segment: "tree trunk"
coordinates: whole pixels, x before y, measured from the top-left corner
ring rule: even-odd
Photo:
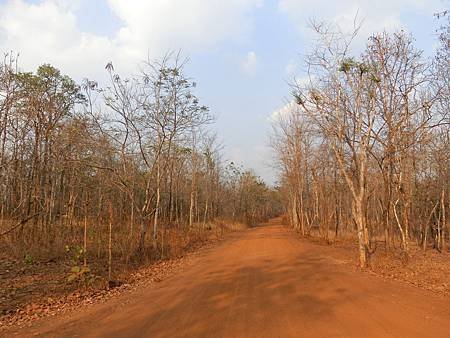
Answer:
[[[157,236],[158,220],[160,205],[160,165],[158,160],[157,169],[157,179],[156,200],[156,204],[154,217],[153,230],[153,248],[156,249],[157,247]]]

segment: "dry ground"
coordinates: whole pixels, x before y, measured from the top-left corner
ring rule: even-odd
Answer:
[[[127,263],[114,259],[112,267],[112,273],[115,283],[113,290],[108,286],[108,268],[106,259],[98,259],[89,256],[88,265],[90,269],[89,278],[83,281],[77,280],[70,282],[68,280],[73,262],[65,257],[53,258],[49,256],[33,260],[12,258],[0,245],[0,332],[8,326],[22,324],[38,318],[54,314],[87,304],[99,302],[123,292],[140,284],[161,280],[186,263],[190,256],[204,246],[212,245],[230,231],[235,231],[243,228],[242,224],[234,223],[229,226],[221,226],[209,231],[205,230],[198,234],[178,236],[170,244],[170,254],[166,254],[163,260],[152,260],[136,261]]]
[[[385,250],[384,243],[380,244],[370,258],[370,267],[365,271],[386,278],[400,280],[409,284],[441,294],[446,295],[450,295],[450,251],[446,251],[440,252],[430,247],[425,251],[418,247],[416,243],[411,240],[408,259],[406,259],[400,247],[392,248]],[[330,235],[331,242],[327,242],[316,234],[316,237],[308,237],[307,241],[326,247],[333,247],[334,255],[338,255],[358,266],[358,256],[357,239],[354,234],[350,234],[334,239],[334,235]]]
[[[450,306],[448,297],[395,280],[382,278],[358,271],[342,248],[318,245],[297,238],[294,233],[281,226],[276,220],[270,224],[234,234],[221,244],[203,251],[193,259],[189,267],[152,286],[142,287],[103,304],[95,305],[66,315],[39,321],[29,328],[6,331],[4,335],[64,337],[82,336],[89,337],[450,337]]]

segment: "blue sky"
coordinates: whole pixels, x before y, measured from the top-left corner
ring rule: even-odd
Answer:
[[[307,53],[314,37],[307,27],[309,18],[333,21],[345,29],[350,27],[356,12],[364,22],[361,35],[356,42],[361,49],[368,34],[378,31],[404,29],[411,32],[417,40],[417,47],[424,50],[426,55],[432,55],[436,42],[434,32],[438,24],[432,14],[450,6],[448,0],[388,0],[370,1],[364,0],[316,1],[294,0],[38,0],[0,0],[0,51],[21,52],[21,66],[29,70],[47,61],[78,80],[87,77],[101,80],[105,78],[104,67],[111,59],[119,73],[130,74],[137,68],[138,63],[148,55],[153,58],[160,57],[169,50],[181,50],[191,60],[186,70],[198,83],[198,93],[204,103],[210,106],[217,119],[214,127],[225,147],[225,157],[253,169],[271,184],[277,175],[270,166],[271,154],[267,146],[270,129],[270,117],[287,103],[289,91],[287,83],[294,75],[301,76],[301,55]]]

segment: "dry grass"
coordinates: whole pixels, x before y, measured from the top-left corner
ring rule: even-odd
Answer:
[[[412,240],[409,245],[409,253],[407,258],[398,245],[387,249],[385,248],[384,241],[380,238],[377,242],[376,249],[370,257],[368,272],[376,274],[383,277],[399,280],[418,287],[445,294],[450,294],[450,251],[439,252],[431,247],[424,251]],[[337,239],[330,233],[328,242],[316,232],[312,232],[308,237],[308,240],[320,245],[332,246],[336,249],[343,259],[352,263],[356,268],[358,265],[358,251],[356,234],[349,232],[342,232]]]
[[[0,239],[0,315],[10,314],[24,309],[31,304],[47,303],[55,298],[66,296],[79,290],[91,291],[104,289],[108,287],[108,233],[107,225],[97,225],[88,229],[88,242],[86,255],[87,265],[91,271],[69,283],[68,279],[74,266],[83,266],[84,254],[79,255],[79,249],[83,247],[83,226],[81,222],[71,227],[54,227],[48,236],[41,238],[28,229],[23,229],[22,233],[12,233]],[[224,220],[218,220],[207,224],[199,223],[190,228],[185,227],[167,226],[158,232],[158,244],[155,249],[152,244],[152,234],[148,233],[147,244],[144,250],[138,251],[139,235],[137,228],[131,232],[129,225],[113,227],[112,246],[112,279],[121,283],[128,282],[134,272],[141,268],[162,261],[183,257],[186,253],[194,251],[209,242],[219,239],[226,233],[243,229],[245,225]]]

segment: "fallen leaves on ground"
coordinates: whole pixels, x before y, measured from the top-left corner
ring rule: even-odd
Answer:
[[[201,248],[207,249],[220,239],[212,238],[208,241],[204,242],[200,245],[193,246],[190,250],[182,256],[174,259],[159,261],[148,266],[142,267],[133,272],[125,271],[118,275],[118,280],[113,283],[114,288],[109,287],[110,283],[104,279],[95,285],[88,288],[81,288],[75,283],[66,283],[67,266],[55,263],[49,265],[43,264],[36,264],[32,266],[17,267],[22,263],[0,259],[0,310],[0,332],[12,326],[22,327],[31,324],[34,320],[45,317],[52,316],[74,310],[82,307],[104,302],[125,292],[147,285],[160,282],[177,271],[188,265],[192,256],[198,253]]]

